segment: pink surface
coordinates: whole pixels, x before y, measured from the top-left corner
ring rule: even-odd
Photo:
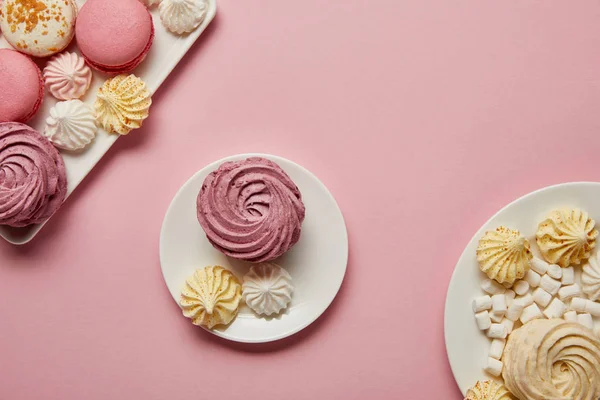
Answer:
[[[156,96],[152,115],[142,130],[122,139],[30,246],[19,248],[0,243],[0,377],[0,399],[38,400],[175,399],[424,399],[462,399],[448,367],[443,340],[443,306],[450,275],[465,244],[487,218],[512,199],[540,187],[567,181],[600,180],[600,91],[600,4],[596,1],[439,1],[357,0],[251,1],[221,0],[216,22]],[[193,173],[211,161],[240,152],[269,152],[294,160],[316,173],[335,195],[347,219],[351,247],[348,274],[336,302],[312,327],[285,341],[259,346],[227,343],[191,325],[181,315],[163,283],[158,260],[158,238],[163,215],[175,192]]]
[[[32,118],[39,109],[42,103],[44,88],[43,81],[40,69],[26,56],[16,51],[5,49],[0,49],[0,122],[25,122]]]

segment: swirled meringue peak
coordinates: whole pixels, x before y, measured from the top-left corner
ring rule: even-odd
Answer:
[[[276,259],[289,250],[300,239],[301,225],[305,216],[305,210],[300,191],[288,175],[275,163],[267,159],[254,157],[241,161],[223,163],[216,171],[209,174],[205,180],[197,198],[197,217],[209,240],[213,246],[228,256],[252,262],[264,262]]]
[[[82,149],[92,142],[95,137],[97,130],[95,115],[92,107],[79,100],[71,100],[57,103],[50,111],[50,115],[46,120],[46,128],[44,134],[54,145],[60,148],[72,151]]]
[[[15,227],[20,227],[43,222],[59,209],[63,202],[67,191],[67,182],[65,166],[62,158],[58,152],[46,138],[33,129],[23,124],[11,122],[0,123],[0,225],[7,225]]]
[[[514,400],[514,399],[504,385],[495,381],[488,380],[486,381],[479,381],[472,387],[468,389],[465,400]]]
[[[504,366],[502,375],[506,386],[514,396],[521,400],[539,400],[544,399],[567,400],[597,400],[600,396],[600,341],[591,330],[576,322],[567,322],[561,319],[542,320],[538,319],[527,323],[510,334],[502,358]]]
[[[208,9],[206,0],[162,0],[159,6],[160,17],[163,24],[168,30],[179,35],[191,32],[197,28],[205,19]]]
[[[263,263],[251,267],[249,272],[243,278],[242,293],[244,300],[249,307],[258,314],[268,316],[279,313],[289,305],[293,291],[292,278],[288,272],[276,264],[270,263]]]
[[[589,258],[588,263],[584,265],[581,279],[583,292],[587,294],[590,300],[595,301],[600,300],[600,264],[598,260],[598,253],[594,256]]]
[[[66,52],[58,55],[49,60],[47,66],[44,68],[43,75],[46,87],[52,96],[59,100],[65,100],[78,99],[84,96],[90,86],[92,78],[92,71],[85,63],[84,59],[75,53],[70,53]]]

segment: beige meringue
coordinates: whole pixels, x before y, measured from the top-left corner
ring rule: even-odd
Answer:
[[[506,387],[500,383],[492,380],[488,380],[486,381],[479,381],[472,387],[468,390],[466,395],[465,400],[514,400],[510,393]]]
[[[227,325],[236,317],[242,296],[240,283],[231,272],[219,266],[210,266],[196,271],[188,278],[182,291],[179,303],[185,317],[192,319],[193,325],[204,326],[210,329],[218,325]]]
[[[151,95],[146,86],[145,82],[134,75],[119,75],[106,81],[98,91],[97,98],[94,105],[99,123],[108,133],[117,133],[123,135],[127,135],[131,130],[140,128],[145,120],[149,115],[149,110],[152,103]]]
[[[518,230],[512,230],[504,226],[500,226],[495,230],[486,232],[484,236],[480,239],[476,253],[480,268],[491,279],[510,287],[517,280],[524,278],[530,267],[530,261],[533,257],[528,240],[522,236]]]
[[[537,239],[537,243],[544,258],[550,263],[559,265],[564,268],[573,264],[577,265],[589,258],[592,250],[596,245],[596,239],[599,233],[595,228],[595,221],[588,216],[587,212],[580,209],[572,209],[564,208],[552,211],[548,217],[539,224],[536,235]]]
[[[600,299],[600,264],[598,260],[598,255],[589,258],[588,263],[583,267],[583,271],[581,281],[582,285],[581,286],[584,293],[587,294],[588,298],[593,301],[596,301]]]

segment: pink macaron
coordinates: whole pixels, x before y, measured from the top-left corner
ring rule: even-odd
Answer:
[[[35,63],[28,57],[16,51],[7,49],[0,49],[0,122],[26,122],[32,118],[37,112],[42,104],[44,93],[44,85],[41,71]]]
[[[80,10],[76,23],[76,38],[79,48],[87,63],[92,67],[100,71],[114,75],[129,72],[138,66],[145,58],[153,42],[154,36],[154,27],[151,15],[146,7],[138,0],[88,0]]]

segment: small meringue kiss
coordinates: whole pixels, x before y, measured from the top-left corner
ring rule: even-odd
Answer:
[[[97,128],[94,111],[91,107],[79,100],[70,100],[58,103],[50,111],[50,115],[46,120],[46,128],[43,134],[57,147],[71,151],[83,149],[94,140],[98,128]]]
[[[52,58],[44,69],[43,74],[45,85],[52,96],[60,100],[67,100],[78,99],[84,96],[90,86],[92,78],[92,71],[85,63],[84,59],[75,53],[64,52]]]
[[[169,31],[179,34],[189,33],[196,29],[205,19],[208,9],[206,0],[161,0],[159,7],[160,17],[163,24]]]

